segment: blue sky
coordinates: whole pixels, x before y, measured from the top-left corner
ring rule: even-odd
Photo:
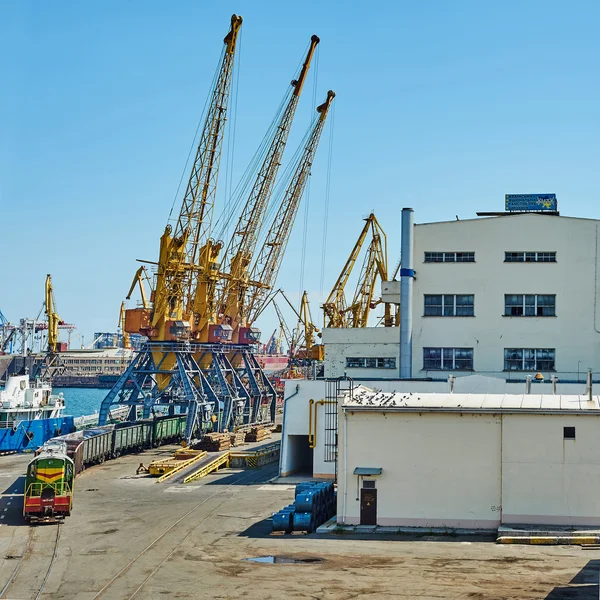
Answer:
[[[232,180],[236,181],[264,135],[313,33],[321,37],[318,55],[299,106],[284,161],[290,158],[311,121],[314,93],[320,103],[329,88],[336,92],[334,128],[325,130],[311,180],[304,286],[310,293],[313,317],[319,314],[328,139],[334,133],[324,292],[333,284],[369,211],[374,210],[388,235],[391,265],[399,254],[399,210],[404,206],[414,206],[416,222],[473,217],[476,210],[502,210],[504,193],[556,192],[562,214],[597,218],[599,146],[600,44],[597,34],[600,6],[597,2],[510,1],[342,2],[164,2],[152,1],[35,2],[6,0],[0,4],[0,215],[3,255],[0,283],[0,308],[10,320],[37,315],[42,304],[45,273],[53,275],[59,313],[91,342],[93,331],[115,330],[120,305],[137,266],[135,258],[157,259],[158,246],[233,13],[243,16]],[[305,203],[298,217],[278,284],[298,297]],[[277,324],[270,311],[260,323],[265,340]],[[226,164],[223,159],[219,195],[223,202]]]

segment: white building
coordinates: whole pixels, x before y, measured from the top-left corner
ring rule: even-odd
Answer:
[[[526,375],[541,372],[548,380],[553,374],[563,381],[582,381],[588,368],[600,372],[599,256],[598,231],[600,221],[537,213],[520,214],[414,225],[414,282],[412,290],[412,356],[410,377],[445,379],[450,372],[458,375],[475,372],[509,379],[524,379]],[[324,330],[326,377],[349,376],[357,378],[399,378],[400,351],[394,345],[400,342],[398,329],[373,328],[358,330]]]
[[[400,287],[410,291],[409,301],[401,303],[401,328],[324,329],[325,378],[349,377],[358,382],[384,391],[446,393],[478,393],[521,394],[527,391],[526,380],[541,372],[545,383],[533,383],[531,393],[584,394],[587,369],[600,372],[600,334],[598,258],[598,232],[600,221],[537,213],[519,214],[413,225],[405,216],[413,211],[403,209],[403,281],[383,285],[388,297],[400,302]],[[286,405],[281,467],[282,474],[292,473],[312,462],[315,476],[335,477],[335,465],[325,460],[324,440],[325,404],[313,405],[313,423],[309,426],[310,402],[328,399],[325,381],[287,382],[285,398],[299,389]],[[448,376],[457,377],[451,387]],[[401,362],[406,367],[400,380]],[[402,331],[404,345],[399,345]]]
[[[385,393],[359,388],[340,407],[339,419],[338,494],[338,523],[389,526],[495,529],[501,524],[530,524],[600,526],[600,496],[597,489],[600,474],[599,397],[581,396]]]

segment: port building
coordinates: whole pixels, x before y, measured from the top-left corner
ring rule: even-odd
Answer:
[[[600,423],[599,396],[582,395],[500,394],[381,393],[360,386],[345,396],[339,412],[338,481],[337,523],[387,526],[464,529],[495,529],[502,525],[600,526],[600,500],[596,489],[600,472],[600,439],[597,434]]]
[[[401,327],[323,330],[325,351],[324,368],[326,381],[286,381],[284,431],[280,470],[283,475],[304,470],[320,477],[335,477],[335,463],[327,458],[331,443],[328,424],[336,397],[331,380],[347,377],[356,385],[360,384],[386,392],[406,392],[440,394],[477,394],[565,396],[586,394],[587,371],[600,372],[600,325],[598,285],[598,230],[600,221],[540,213],[518,213],[413,225],[414,211],[402,210],[402,239],[403,253],[401,281],[383,282],[382,299],[400,304]]]

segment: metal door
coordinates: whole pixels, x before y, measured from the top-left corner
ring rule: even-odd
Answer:
[[[360,496],[360,525],[377,525],[377,489],[368,489],[362,488]]]

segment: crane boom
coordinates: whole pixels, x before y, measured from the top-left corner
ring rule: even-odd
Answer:
[[[356,328],[367,327],[370,310],[381,301],[373,302],[378,275],[382,281],[387,281],[387,243],[385,235],[382,230],[376,230],[364,259],[363,264],[352,302],[348,310],[352,318],[350,326]],[[387,303],[385,309],[384,324],[388,327],[392,325],[390,307]]]
[[[166,324],[169,320],[182,319],[185,311],[192,310],[193,298],[199,275],[208,270],[211,253],[204,250],[210,243],[210,235],[225,125],[229,101],[237,37],[242,23],[242,17],[233,14],[231,21],[231,28],[224,40],[225,45],[221,64],[211,96],[209,107],[174,233],[169,223],[161,239],[152,318],[152,339],[167,340]]]
[[[305,189],[330,106],[335,96],[334,92],[330,90],[324,103],[317,107],[318,116],[297,166],[288,186],[283,198],[252,271],[251,280],[260,284],[253,289],[247,304],[246,319],[249,324],[254,323],[268,299],[269,291],[274,287],[285,251],[288,243],[303,193]]]
[[[222,288],[219,293],[218,304],[221,322],[231,325],[235,331],[242,321],[243,306],[248,282],[249,271],[269,200],[271,196],[299,99],[319,38],[313,34],[308,52],[298,79],[291,82],[293,90],[278,124],[248,199],[243,209],[234,232],[224,254],[221,271],[225,276],[222,281]]]
[[[51,279],[51,275],[47,274],[45,285],[45,311],[48,321],[48,352],[56,354],[58,341],[58,327],[60,322],[60,318],[56,312],[56,305],[54,297],[54,292]]]
[[[150,306],[144,285],[144,277],[148,282],[146,267],[142,266],[136,271],[133,280],[128,293],[125,299],[129,300],[137,284],[139,286],[140,294],[143,308],[147,310]]]

